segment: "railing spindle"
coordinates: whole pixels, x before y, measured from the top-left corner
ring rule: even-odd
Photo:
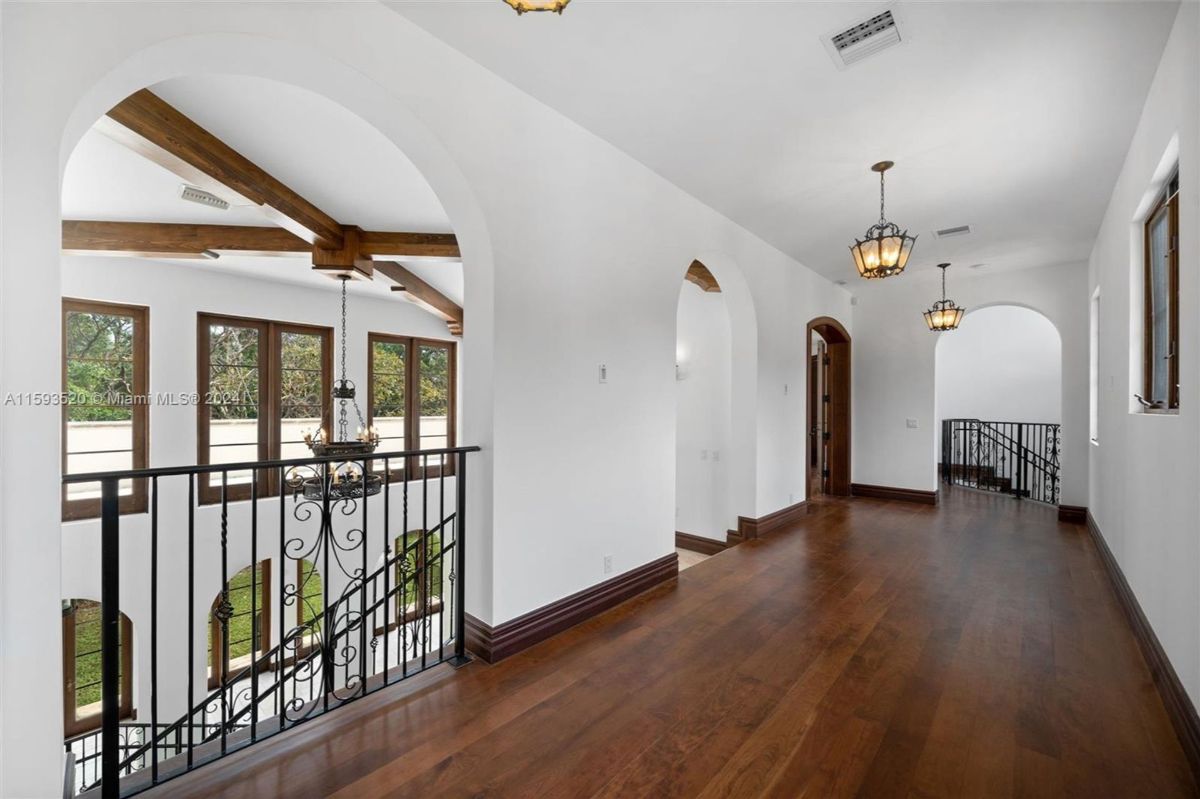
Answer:
[[[118,480],[112,477],[101,481],[101,610],[102,632],[102,700],[101,781],[103,799],[118,799],[120,791],[120,700],[121,622],[119,606],[119,538],[120,534]]]

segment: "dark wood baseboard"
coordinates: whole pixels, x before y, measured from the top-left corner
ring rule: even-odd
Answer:
[[[726,542],[727,548],[739,545],[744,540],[741,534],[736,530],[727,530]]]
[[[1080,524],[1086,524],[1088,514],[1086,506],[1060,505],[1058,509],[1058,519],[1060,522]]]
[[[556,634],[607,610],[651,588],[677,577],[679,572],[677,552],[670,554],[569,596],[493,627],[466,613],[466,647],[488,663],[494,663],[526,649]]]
[[[725,542],[717,540],[676,531],[675,536],[675,547],[708,555],[714,555],[729,547],[728,538]]]
[[[799,520],[807,514],[807,501],[802,501],[761,517],[755,518],[739,516],[737,535],[742,541],[761,537],[782,528]]]
[[[852,483],[852,496],[909,502],[930,505],[938,505],[938,491],[927,491],[893,487],[854,483]]]
[[[1141,607],[1092,515],[1085,511],[1087,529],[1099,555],[1117,598],[1124,611],[1150,671],[1159,694],[1196,779],[1200,782],[1200,717]]]

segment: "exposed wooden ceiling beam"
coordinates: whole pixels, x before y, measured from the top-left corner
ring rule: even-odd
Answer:
[[[337,249],[342,247],[342,228],[338,222],[149,90],[143,89],[131,95],[109,111],[106,117],[117,125],[103,123],[101,130],[118,141],[190,182],[235,202],[242,199],[260,207],[270,220],[310,243]]]
[[[455,234],[442,234],[363,231],[360,236],[360,253],[369,256],[390,256],[423,257],[457,259],[461,257],[459,246]]]
[[[277,227],[137,222],[117,222],[86,220],[64,220],[62,224],[62,249],[69,254],[104,254],[170,258],[199,257],[206,251],[238,253],[246,255],[286,256],[313,255],[316,248],[286,230]],[[458,248],[454,234],[432,234],[393,232],[359,231],[358,255],[362,256],[387,255],[402,257],[457,258]]]
[[[284,229],[270,226],[254,227],[222,225],[64,220],[62,224],[62,249],[67,254],[102,254],[176,258],[203,257],[205,253],[235,252],[247,255],[308,255],[312,249],[311,245]]]
[[[694,260],[688,269],[685,278],[689,281],[700,287],[703,291],[713,293],[720,293],[721,289],[716,279],[707,268],[699,260]]]
[[[445,320],[452,335],[462,335],[463,313],[462,308],[401,264],[391,261],[383,261],[375,260],[374,269],[397,284],[392,287],[392,291],[402,291],[408,299]]]

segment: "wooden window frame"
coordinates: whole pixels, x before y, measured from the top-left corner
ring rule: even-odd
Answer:
[[[447,349],[449,378],[448,391],[447,448],[457,446],[457,342],[453,341],[374,332],[368,332],[368,374],[367,423],[373,426],[375,405],[375,343],[400,344],[406,346],[405,375],[405,451],[419,450],[419,383],[420,379],[418,349],[421,345]],[[412,462],[390,467],[389,481],[417,480],[427,477],[453,476],[455,472],[453,458],[445,458],[442,465],[423,470],[419,456],[403,459]]]
[[[97,712],[83,718],[77,718],[76,687],[75,613],[64,610],[62,622],[63,662],[63,688],[64,734],[68,738],[97,729],[102,725],[102,708]],[[121,654],[120,719],[137,718],[133,708],[133,644],[132,621],[121,612]],[[72,603],[78,600],[67,600]]]
[[[61,317],[61,381],[63,396],[61,419],[61,438],[60,445],[62,474],[68,474],[68,430],[70,405],[65,401],[68,390],[68,315],[72,313],[86,313],[129,317],[133,319],[133,376],[135,400],[132,405],[131,426],[132,469],[147,468],[149,453],[149,406],[147,402],[149,387],[149,307],[63,297]],[[101,515],[101,501],[100,497],[72,500],[68,499],[67,486],[62,487],[62,520],[69,521],[97,518]],[[119,496],[118,505],[120,514],[146,513],[148,508],[148,489],[146,479],[133,480],[131,494]]]
[[[1167,217],[1167,259],[1169,304],[1168,336],[1168,394],[1165,407],[1142,408],[1144,413],[1173,414],[1179,410],[1179,337],[1180,296],[1179,289],[1179,210],[1178,171],[1167,180],[1163,192],[1143,223],[1144,266],[1143,303],[1143,368],[1142,395],[1148,402],[1158,402],[1152,395],[1153,374],[1152,291],[1154,269],[1151,260],[1151,233],[1153,225],[1165,213]]]
[[[257,607],[262,619],[259,649],[251,652],[250,656],[252,660],[271,650],[271,614],[272,610],[271,597],[272,563],[270,558],[264,558],[249,568],[262,564],[261,577],[259,584],[262,594],[262,603]],[[209,667],[208,686],[210,690],[216,689],[228,675],[226,674],[221,637],[221,624],[215,612],[223,594],[219,591],[210,607],[209,624],[209,638],[211,651]],[[269,670],[271,665],[267,659],[263,659],[258,668],[260,672]],[[235,674],[241,670],[234,668],[229,671]],[[235,578],[245,568],[233,574]]]
[[[210,383],[210,331],[213,324],[256,329],[259,336],[258,368],[259,377],[257,461],[279,459],[282,426],[280,386],[282,378],[281,340],[284,333],[297,333],[321,336],[323,349],[322,378],[322,427],[329,429],[332,416],[331,398],[333,365],[332,327],[328,327],[202,312],[197,314],[197,386],[201,401],[197,404],[197,464],[209,465],[211,409],[206,397]],[[203,473],[198,476],[200,504],[214,504],[222,501],[222,488],[214,473]],[[277,469],[265,469],[258,477],[258,496],[262,498],[276,494],[279,490]],[[251,499],[252,484],[239,484],[224,488],[226,501],[242,501]]]

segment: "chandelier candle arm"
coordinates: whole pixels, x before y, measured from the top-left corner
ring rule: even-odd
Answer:
[[[870,168],[880,174],[880,217],[878,222],[870,227],[863,238],[850,247],[859,275],[866,279],[884,278],[899,274],[904,270],[917,236],[910,236],[907,230],[902,230],[895,224],[887,221],[885,211],[885,172],[895,165],[890,161],[880,161]]]
[[[950,263],[942,263],[937,266],[942,272],[942,299],[934,302],[930,309],[922,313],[930,331],[941,332],[954,330],[959,326],[966,309],[958,306],[951,300],[946,297],[946,271],[949,267]]]

